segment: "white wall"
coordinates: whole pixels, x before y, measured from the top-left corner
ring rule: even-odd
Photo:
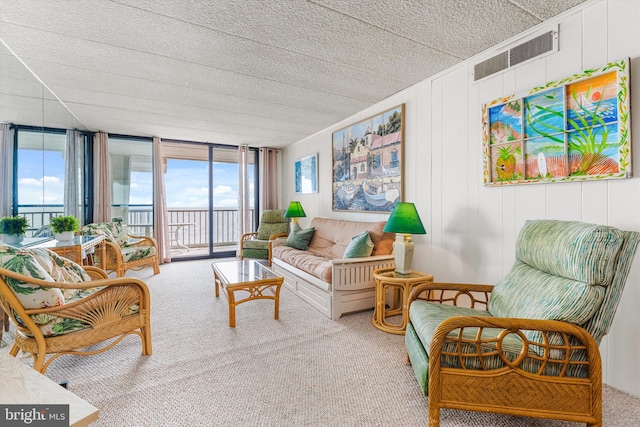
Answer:
[[[331,144],[333,131],[394,106],[405,102],[405,201],[415,201],[428,233],[426,236],[414,236],[416,249],[413,268],[434,274],[438,281],[461,281],[479,283],[496,283],[513,264],[516,235],[526,220],[541,218],[568,219],[605,224],[640,232],[640,178],[596,182],[541,184],[497,187],[482,186],[481,127],[481,104],[508,95],[624,57],[631,57],[632,125],[640,128],[640,0],[602,0],[590,2],[541,25],[538,30],[559,22],[559,51],[473,84],[469,77],[475,63],[501,51],[509,44],[537,30],[528,31],[443,73],[424,81],[285,149],[283,153],[283,201],[300,200],[308,216],[305,226],[310,218],[318,216],[368,221],[384,220],[388,215],[357,212],[333,212],[331,186],[332,157]],[[640,297],[640,256],[636,256],[612,329],[601,345],[604,379],[606,383],[632,394],[640,396]],[[319,194],[295,195],[293,184],[293,163],[296,158],[319,152]],[[640,171],[640,145],[634,142],[632,166]]]

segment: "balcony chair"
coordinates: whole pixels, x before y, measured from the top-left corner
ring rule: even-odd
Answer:
[[[14,344],[9,353],[15,357],[20,350],[33,355],[35,369],[44,374],[52,361],[64,354],[93,355],[110,349],[128,335],[137,334],[142,338],[142,353],[149,356],[152,352],[150,325],[150,297],[146,283],[134,278],[119,278],[109,279],[104,271],[96,267],[87,266],[83,267],[44,248],[20,249],[0,244],[0,306],[16,325]],[[105,344],[99,348],[83,349],[96,344]]]
[[[594,427],[602,425],[602,376],[599,343],[608,332],[624,287],[640,237],[640,233],[619,230],[612,227],[567,221],[537,220],[527,222],[519,234],[516,245],[516,260],[510,272],[496,285],[428,283],[413,289],[409,302],[409,323],[405,337],[408,359],[422,389],[428,395],[429,427],[439,427],[441,408],[487,412],[582,422]]]
[[[129,235],[120,222],[103,222],[89,224],[81,228],[81,234],[86,235],[93,235],[100,234],[105,236],[106,259],[105,268],[108,272],[115,271],[118,277],[123,277],[128,269],[132,269],[136,270],[141,269],[149,265],[153,267],[154,274],[160,273],[157,251],[157,246],[156,241],[151,237]]]
[[[272,240],[280,237],[284,237],[288,236],[290,218],[284,218],[285,210],[264,210],[261,216],[260,223],[257,231],[243,234],[240,239],[239,254],[241,260],[245,258],[260,259],[264,259],[268,260],[268,265],[271,266],[271,260]]]

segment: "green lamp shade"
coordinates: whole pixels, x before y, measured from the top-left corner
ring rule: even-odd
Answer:
[[[398,202],[394,207],[384,228],[384,232],[392,232],[406,234],[427,234],[421,221],[415,206],[414,203],[402,202]]]
[[[294,202],[290,202],[290,204],[287,210],[284,215],[284,217],[289,218],[295,218],[306,217],[306,215],[299,201],[292,201]]]

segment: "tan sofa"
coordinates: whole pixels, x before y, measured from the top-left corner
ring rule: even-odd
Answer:
[[[372,308],[375,302],[375,281],[371,273],[376,269],[395,266],[392,249],[395,234],[382,232],[386,222],[359,222],[319,218],[314,218],[308,227],[315,227],[315,232],[306,251],[299,250],[285,245],[286,238],[274,241],[272,256],[272,268],[284,277],[284,285],[322,313],[336,321],[342,314]],[[368,257],[343,259],[343,255],[347,246],[353,237],[367,230],[374,245],[372,255]]]

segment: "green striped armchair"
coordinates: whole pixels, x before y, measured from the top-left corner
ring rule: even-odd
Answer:
[[[599,343],[609,330],[640,239],[640,233],[620,230],[612,227],[572,221],[536,220],[525,223],[516,242],[516,260],[510,272],[497,285],[427,283],[413,290],[409,303],[409,322],[405,337],[408,360],[422,389],[428,396],[429,427],[439,427],[440,408],[448,408],[567,420],[599,427],[602,423],[602,376]]]
[[[238,253],[241,260],[245,258],[268,260],[268,265],[271,266],[271,260],[272,240],[281,237],[286,237],[289,232],[289,226],[290,218],[284,218],[285,210],[266,210],[262,212],[259,226],[257,231],[243,234],[240,240]]]

